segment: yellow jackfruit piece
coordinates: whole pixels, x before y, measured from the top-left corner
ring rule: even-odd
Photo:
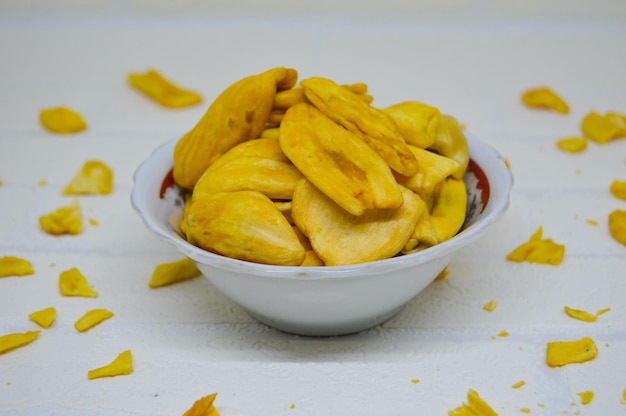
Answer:
[[[76,174],[68,185],[62,192],[65,195],[83,195],[98,194],[102,195],[111,194],[113,187],[113,172],[104,162],[97,160],[89,160],[83,164],[82,168]]]
[[[609,214],[608,218],[609,230],[612,237],[621,244],[626,245],[626,210],[615,210]]]
[[[80,234],[82,231],[82,220],[80,207],[77,202],[75,202],[69,205],[63,206],[48,214],[39,217],[39,224],[43,231],[51,235],[58,236],[67,234],[74,235]]]
[[[87,125],[81,114],[67,107],[56,107],[52,108],[41,110],[39,116],[41,125],[51,132],[59,134],[71,134],[80,132],[86,130]]]
[[[430,214],[430,218],[433,226],[437,234],[438,243],[444,242],[457,234],[465,221],[467,209],[467,193],[465,183],[461,180],[450,177],[440,183],[435,190],[434,201]]]
[[[401,188],[404,203],[401,207],[393,209],[372,209],[359,216],[352,215],[337,205],[307,180],[302,180],[297,185],[292,202],[292,216],[297,226],[309,239],[314,250],[327,266],[363,263],[392,257],[398,253],[411,235],[417,221],[426,210],[425,204],[419,206],[420,196],[405,188]]]
[[[49,307],[44,309],[33,312],[29,314],[29,318],[33,321],[38,325],[44,328],[49,328],[53,323],[56,317],[56,309],[53,307]]]
[[[259,192],[253,191],[237,191],[207,195],[193,201],[187,217],[187,235],[190,242],[202,248],[228,257],[266,264],[299,266],[305,257],[305,250],[289,223],[271,200]]]
[[[309,101],[326,116],[358,137],[374,150],[388,165],[391,169],[403,175],[410,176],[417,172],[417,161],[409,149],[405,140],[395,123],[388,115],[364,102],[355,94],[331,80],[319,77],[314,77],[301,81],[301,84]]]
[[[277,140],[271,139],[255,139],[236,146],[226,153],[207,169],[194,186],[193,199],[201,198],[205,194],[247,190],[260,192],[272,199],[291,200],[296,183],[304,177],[300,172],[283,153]],[[240,146],[246,150],[239,150]],[[261,149],[263,145],[266,149]]]
[[[541,87],[530,89],[524,92],[521,97],[522,102],[529,108],[536,109],[542,109],[551,110],[563,114],[568,114],[570,110],[568,104],[557,94],[548,87]]]
[[[201,276],[201,274],[194,262],[188,258],[184,258],[177,261],[159,264],[154,270],[149,285],[150,288],[157,288],[177,283],[195,278]]]
[[[626,116],[613,112],[609,112],[603,115],[595,111],[590,111],[583,119],[581,123],[581,128],[584,135],[598,144],[605,144],[610,141],[620,138],[626,137]]]
[[[191,408],[184,413],[183,416],[220,416],[220,414],[215,407],[214,404],[215,398],[216,400],[217,393],[214,393],[203,397],[194,402]]]
[[[149,97],[162,106],[172,108],[181,108],[195,105],[202,102],[202,96],[198,93],[178,86],[166,78],[157,70],[151,69],[143,73],[129,73],[128,80],[132,87]]]
[[[126,350],[121,353],[110,363],[102,367],[94,369],[88,371],[88,380],[105,377],[112,377],[122,375],[127,375],[133,373],[132,354],[130,350]]]
[[[297,81],[297,71],[285,68],[274,68],[257,75],[246,77],[232,84],[217,97],[197,124],[177,142],[174,151],[174,159],[173,176],[176,184],[183,188],[192,190],[196,182],[208,167],[223,154],[239,143],[258,137],[265,127],[270,115],[277,90],[290,89]]]
[[[113,312],[106,309],[98,308],[100,309],[93,309],[87,312],[80,318],[76,321],[74,325],[76,329],[80,332],[84,332],[90,329],[104,321],[114,316]]]
[[[483,400],[475,390],[469,389],[467,396],[467,402],[469,403],[464,403],[459,407],[455,409],[448,412],[448,416],[499,416],[491,407],[487,402]]]
[[[519,262],[523,262],[552,265],[558,265],[561,263],[565,253],[565,246],[556,243],[551,239],[542,239],[543,231],[541,226],[530,238],[528,242],[522,244],[507,255],[506,259],[510,261]]]
[[[438,126],[441,120],[441,114],[439,109],[427,104],[415,101],[407,101],[393,105],[382,110],[394,120],[406,142],[411,145],[424,149],[426,149],[433,145],[436,139]]]
[[[418,161],[418,170],[415,175],[409,177],[398,174],[394,174],[398,183],[410,189],[419,194],[433,191],[437,185],[450,176],[456,173],[462,166],[455,160],[418,147],[409,145],[410,150],[412,151]]]
[[[34,341],[38,336],[41,331],[37,330],[38,331],[30,331],[23,333],[19,333],[7,334],[0,337],[0,354],[3,354],[14,349],[27,345]]]
[[[546,361],[547,365],[551,367],[558,367],[574,363],[583,363],[593,359],[597,356],[598,350],[594,341],[587,336],[576,341],[564,341],[548,342],[547,346]]]
[[[594,322],[597,320],[597,316],[583,310],[575,309],[565,306],[564,309],[565,313],[569,316],[575,319],[586,322]]]
[[[610,190],[611,194],[617,198],[622,200],[626,200],[626,180],[622,181],[618,180],[613,180],[610,186]]]
[[[469,162],[470,157],[469,152],[469,147],[461,125],[458,122],[455,117],[446,114],[442,114],[436,130],[436,137],[435,141],[428,149],[459,162],[459,168],[451,175],[457,179],[462,179]]]
[[[14,256],[4,256],[0,258],[0,278],[4,277],[15,276],[22,276],[31,275],[35,273],[35,271],[32,265],[28,260]]]
[[[587,139],[583,137],[568,137],[557,140],[556,145],[560,150],[571,153],[576,153],[584,151],[587,147]]]
[[[74,267],[60,273],[58,282],[60,291],[63,296],[73,296],[93,298],[97,297],[98,293],[92,289],[84,275],[80,271],[78,268]]]
[[[397,208],[403,204],[402,195],[389,167],[379,155],[355,135],[339,125],[311,105],[302,103],[294,105],[288,111],[281,125],[279,144],[285,154],[308,180],[342,208],[354,215],[361,215],[369,208]]]

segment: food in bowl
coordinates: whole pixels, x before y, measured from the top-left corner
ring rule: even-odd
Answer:
[[[364,83],[357,89],[320,77],[304,78],[297,87],[298,71],[285,68],[274,68],[260,74],[249,76],[228,87],[211,105],[201,120],[177,142],[174,150],[173,177],[174,183],[187,192],[181,228],[183,238],[202,249],[236,259],[280,266],[343,265],[370,262],[418,251],[450,239],[460,230],[466,218],[467,189],[462,179],[469,162],[469,148],[461,127],[453,116],[442,114],[437,108],[415,101],[406,101],[382,110],[373,106]],[[263,137],[266,130],[272,130],[272,137]]]
[[[416,238],[402,254],[383,259],[339,265],[324,265],[317,256],[311,256],[312,250],[306,250],[305,259],[301,265],[276,265],[233,258],[193,245],[187,238],[188,217],[184,214],[193,204],[187,203],[193,198],[189,188],[176,183],[176,149],[181,139],[174,139],[160,146],[136,170],[131,201],[147,228],[195,262],[202,274],[228,297],[243,307],[251,316],[272,327],[295,334],[318,336],[342,335],[367,329],[386,321],[400,311],[402,307],[435,279],[445,268],[458,250],[477,240],[508,207],[512,178],[504,160],[494,149],[466,132],[463,137],[468,150],[466,168],[447,175],[462,180],[465,191],[463,205],[463,220],[459,230],[448,239],[425,247],[419,246],[435,239],[435,235],[424,233],[424,243]],[[274,204],[291,226],[292,203],[281,198]],[[275,140],[281,129],[268,128],[262,134],[263,138]],[[355,84],[354,88],[364,100],[368,100],[363,85]],[[460,137],[450,138],[443,151],[456,150],[452,143]],[[262,146],[257,138],[236,146]],[[432,122],[422,122],[421,131],[434,131]],[[277,94],[274,101],[282,105],[288,99]],[[297,97],[302,93],[292,88],[289,93]],[[436,114],[432,107],[424,107],[424,111]],[[431,139],[425,134],[418,139],[423,142]],[[274,116],[275,121],[284,120],[284,116]],[[220,163],[214,162],[214,169],[218,169]],[[418,182],[430,187],[428,181]],[[407,248],[408,239],[402,248]],[[453,159],[450,152],[446,157]]]

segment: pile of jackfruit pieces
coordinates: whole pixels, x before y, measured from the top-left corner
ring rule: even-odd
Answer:
[[[236,259],[265,264],[289,266],[332,266],[364,263],[419,251],[448,240],[459,232],[466,218],[467,192],[463,177],[469,162],[469,148],[461,126],[453,116],[441,113],[437,108],[418,101],[407,101],[385,108],[374,107],[366,84],[341,85],[327,78],[313,77],[298,81],[298,72],[292,68],[277,67],[242,79],[229,86],[214,100],[198,123],[177,142],[174,151],[173,179],[186,193],[184,214],[179,228],[189,242],[205,250]]]

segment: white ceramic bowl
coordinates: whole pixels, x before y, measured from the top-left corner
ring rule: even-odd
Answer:
[[[357,265],[320,267],[272,266],[237,260],[211,253],[190,244],[181,237],[178,225],[182,215],[183,203],[179,189],[172,183],[173,149],[177,140],[169,141],[154,151],[135,171],[131,202],[148,229],[193,260],[206,278],[227,296],[246,309],[249,314],[265,324],[287,332],[304,335],[325,336],[353,333],[370,328],[391,318],[410,300],[431,283],[461,248],[477,240],[493,222],[508,208],[512,177],[502,158],[494,149],[468,134],[471,161],[464,179],[468,190],[468,216],[461,232],[450,240],[417,253]]]

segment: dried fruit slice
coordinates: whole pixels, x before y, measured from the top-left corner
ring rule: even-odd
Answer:
[[[407,101],[393,105],[382,110],[393,119],[405,140],[409,144],[420,148],[425,149],[433,145],[436,139],[437,131],[441,118],[441,114],[438,108],[416,101]]]
[[[37,330],[38,331],[30,331],[23,333],[17,333],[0,336],[0,355],[14,349],[27,345],[35,340],[38,336],[41,331]]]
[[[299,229],[309,238],[311,245],[317,254],[327,266],[355,264],[388,258],[398,254],[410,236],[419,218],[426,210],[425,205],[420,204],[421,199],[414,192],[400,186],[404,202],[401,207],[393,209],[372,209],[359,216],[352,215],[337,205],[307,180],[302,180],[297,185],[292,202],[292,216]]]
[[[329,79],[318,77],[314,77],[302,81],[301,84],[309,101],[320,111],[334,121],[356,135],[378,153],[391,169],[403,175],[412,176],[417,170],[417,161],[409,149],[400,131],[390,116],[366,103],[350,90],[339,85]]]
[[[571,153],[576,153],[584,151],[587,147],[587,139],[583,137],[568,137],[557,140],[556,145],[560,150]]]
[[[461,165],[455,160],[415,146],[409,146],[419,163],[417,172],[415,175],[408,177],[397,174],[394,175],[398,183],[410,189],[419,194],[433,191],[437,185],[460,169]]]
[[[209,107],[205,114],[194,127],[177,142],[174,152],[174,163],[173,174],[176,185],[192,190],[196,182],[208,167],[223,154],[236,145],[244,141],[257,138],[266,125],[271,112],[276,90],[291,88],[296,81],[297,73],[294,69],[274,68],[257,75],[253,75],[237,81],[221,93]]]
[[[427,204],[420,198],[420,209],[423,213],[417,223],[411,235],[402,250],[402,254],[407,254],[423,250],[423,249],[434,246],[439,242],[436,229],[434,228],[428,208]]]
[[[113,317],[114,313],[106,309],[98,308],[100,309],[93,309],[87,312],[80,318],[76,321],[74,325],[76,329],[80,332],[84,332],[90,329],[104,321]]]
[[[523,243],[506,256],[506,260],[517,262],[523,262],[552,265],[559,265],[564,257],[565,251],[565,246],[556,243],[551,239],[542,239],[543,231],[541,226],[530,238],[528,242]]]
[[[33,321],[38,325],[44,328],[49,328],[53,323],[56,317],[56,309],[53,307],[49,307],[44,309],[33,312],[29,314],[29,318]]]
[[[583,310],[575,309],[565,306],[564,309],[565,313],[569,316],[575,319],[586,322],[594,322],[597,320],[597,316]]]
[[[610,191],[612,195],[619,199],[626,200],[626,180],[621,181],[619,180],[613,180],[610,186]]]
[[[603,115],[591,110],[583,119],[581,123],[581,128],[584,135],[598,144],[605,144],[608,142],[618,138],[626,137],[626,116],[613,112],[609,112]]]
[[[548,342],[547,347],[546,362],[549,367],[558,367],[574,363],[583,363],[593,359],[597,356],[598,350],[594,341],[590,337],[585,337],[576,341],[564,341]]]
[[[60,273],[58,282],[60,291],[63,296],[73,296],[93,298],[97,297],[98,293],[92,289],[84,275],[80,271],[78,268],[74,267]]]
[[[28,260],[14,256],[5,256],[0,259],[0,278],[4,277],[15,276],[22,276],[31,275],[35,273],[35,271],[32,265]]]
[[[42,230],[48,234],[56,236],[65,235],[65,234],[76,235],[82,233],[82,221],[80,208],[77,202],[75,202],[69,205],[61,207],[50,213],[39,217],[39,223]]]
[[[475,390],[470,389],[467,395],[467,399],[468,403],[464,403],[460,406],[448,412],[448,416],[499,416],[491,407],[487,402],[483,400]]]
[[[193,261],[188,258],[184,258],[177,261],[159,264],[153,271],[149,285],[150,288],[157,288],[177,283],[199,277],[201,274]]]
[[[465,221],[467,209],[467,192],[465,183],[461,180],[450,177],[440,183],[434,192],[434,199],[432,208],[430,214],[431,223],[437,234],[437,242],[441,243],[451,238],[457,234]]]
[[[458,179],[462,179],[469,162],[470,157],[469,152],[469,147],[461,126],[454,116],[443,114],[437,128],[436,138],[434,143],[428,149],[459,162],[459,168],[451,175]]]
[[[130,350],[126,350],[121,353],[110,363],[104,366],[88,371],[88,380],[105,377],[111,377],[131,374],[133,370],[132,359],[132,354]]]
[[[265,264],[284,265],[301,265],[305,255],[305,250],[289,223],[271,200],[261,193],[254,191],[238,191],[207,195],[194,201],[191,206],[187,218],[188,227],[187,234],[190,242],[202,248],[228,257]]]
[[[369,208],[396,208],[402,205],[402,195],[389,168],[379,155],[352,133],[337,124],[311,105],[302,103],[294,105],[288,110],[280,128],[280,146],[285,154],[303,174],[312,183],[337,204],[353,215],[361,215]]]
[[[40,111],[40,124],[51,132],[59,134],[69,134],[81,132],[88,127],[81,114],[67,107],[55,107]]]
[[[144,73],[129,73],[128,80],[130,85],[164,107],[175,108],[182,108],[198,104],[202,102],[202,97],[199,93],[177,86],[154,69],[150,69]]]
[[[525,91],[521,97],[522,102],[529,108],[536,109],[544,109],[551,110],[563,114],[568,114],[570,110],[568,104],[558,95],[549,88],[547,87],[540,87]]]
[[[580,400],[582,405],[586,405],[590,403],[593,399],[594,397],[594,392],[589,390],[581,392],[576,394],[580,397]]]
[[[218,393],[214,393],[203,397],[194,402],[191,408],[184,413],[183,416],[221,416],[214,406],[214,402]]]
[[[609,214],[608,219],[609,229],[610,233],[615,240],[624,245],[626,245],[626,210],[615,210]]]
[[[113,172],[104,162],[97,160],[91,160],[84,163],[81,169],[73,178],[66,188],[61,192],[65,195],[79,195],[98,194],[103,195],[110,194],[113,188]]]
[[[277,140],[269,139],[256,139],[241,144],[225,154],[206,170],[194,187],[193,196],[194,200],[213,193],[247,190],[261,192],[271,199],[290,200],[297,182],[303,177],[299,170],[291,163],[283,153]],[[244,147],[255,152],[244,152],[237,148]],[[255,143],[254,149],[248,143]],[[235,153],[234,157],[231,153]]]

